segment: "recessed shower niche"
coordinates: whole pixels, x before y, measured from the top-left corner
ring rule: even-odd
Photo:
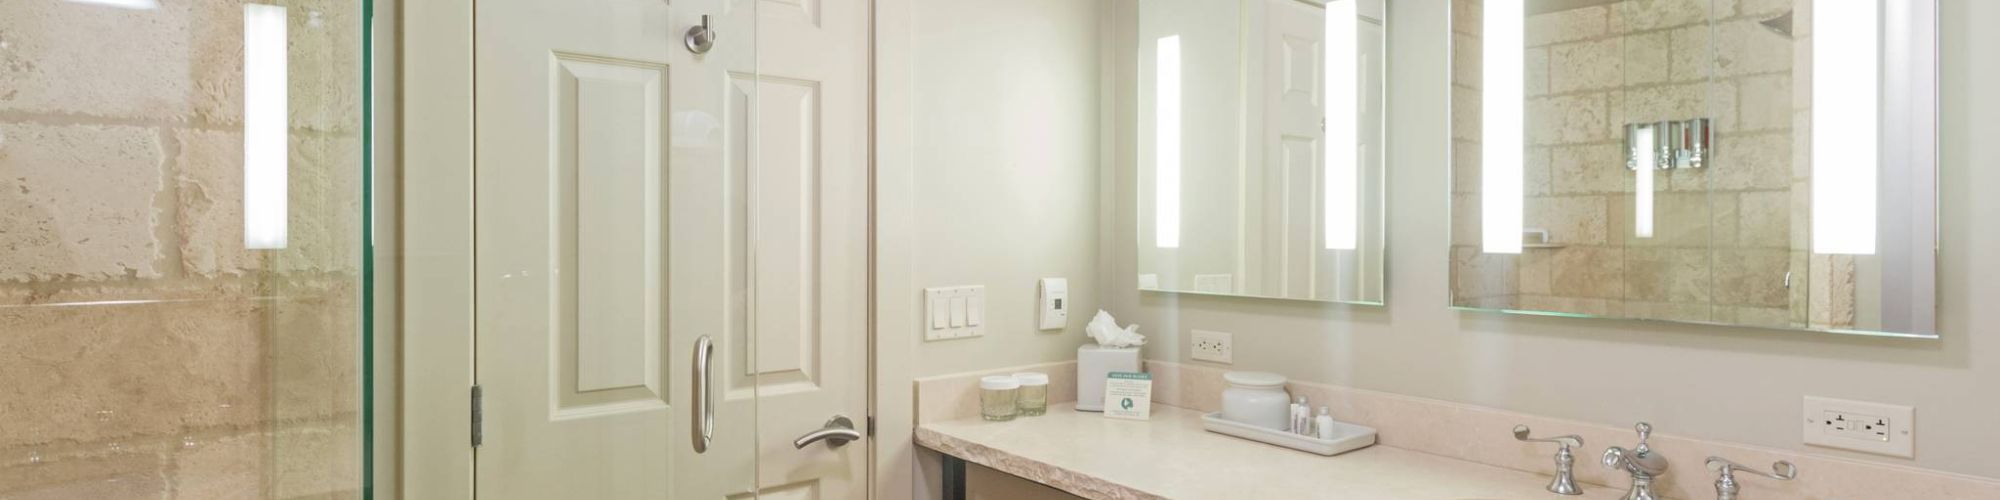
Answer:
[[[1936,4],[1934,0],[1729,2],[1700,0],[1453,0],[1452,92],[1451,302],[1457,308],[1539,314],[1663,320],[1915,337],[1936,337]]]

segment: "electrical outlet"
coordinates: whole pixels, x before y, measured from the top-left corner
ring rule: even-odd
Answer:
[[[1193,360],[1207,361],[1228,364],[1233,363],[1232,333],[1220,332],[1200,330],[1192,330],[1190,343]]]
[[[1913,407],[1807,396],[1804,398],[1803,441],[1807,444],[1909,458],[1913,458],[1914,428]]]

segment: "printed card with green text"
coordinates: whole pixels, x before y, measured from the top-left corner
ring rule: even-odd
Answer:
[[[1106,417],[1137,420],[1148,420],[1150,416],[1150,404],[1152,389],[1152,381],[1149,373],[1137,372],[1110,372],[1107,377],[1105,387],[1104,408],[1103,413]]]

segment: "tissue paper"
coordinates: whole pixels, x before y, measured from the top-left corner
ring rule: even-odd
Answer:
[[[1103,310],[1099,310],[1086,327],[1086,333],[1101,346],[1112,347],[1130,347],[1144,345],[1145,337],[1137,333],[1138,325],[1134,325],[1124,328],[1120,328],[1113,317]]]

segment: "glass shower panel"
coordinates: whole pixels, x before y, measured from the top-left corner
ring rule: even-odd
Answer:
[[[0,3],[0,382],[0,498],[360,498],[364,489],[363,390],[365,190],[363,0],[315,0],[251,3],[229,0],[26,0]]]

